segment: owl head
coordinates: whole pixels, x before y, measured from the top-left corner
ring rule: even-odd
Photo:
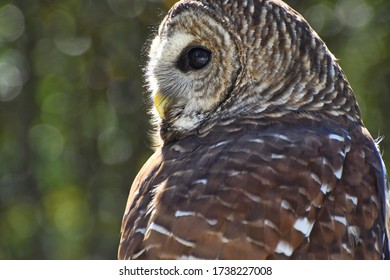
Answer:
[[[338,63],[324,43],[301,15],[279,0],[183,0],[174,5],[162,22],[151,45],[146,75],[153,103],[153,111],[161,138],[165,143],[194,132],[205,126],[209,127],[221,121],[232,120],[240,118],[259,118],[278,119],[293,114],[300,114],[314,118],[326,117],[341,122],[360,122],[360,112],[353,93]]]

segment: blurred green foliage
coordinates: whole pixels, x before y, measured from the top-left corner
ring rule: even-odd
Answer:
[[[166,11],[176,1],[152,0],[0,0],[0,259],[115,259],[121,219],[131,183],[137,172],[152,152],[148,138],[149,127],[147,113],[148,99],[143,86],[142,68],[145,64],[148,40]],[[305,16],[338,58],[357,95],[366,124],[373,136],[390,135],[389,111],[390,98],[390,0],[291,0],[286,2]],[[390,140],[385,137],[381,144],[385,160],[390,164]]]

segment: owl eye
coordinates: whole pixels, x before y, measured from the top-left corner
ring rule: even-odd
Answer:
[[[209,63],[211,57],[211,53],[210,51],[203,48],[198,47],[194,48],[193,48],[188,51],[188,65],[192,68],[196,70],[202,69],[204,67]]]
[[[191,70],[199,70],[203,68],[210,62],[211,56],[211,51],[202,47],[192,47],[192,48],[185,50],[182,54],[179,59],[178,64],[179,69],[180,69],[185,72]]]

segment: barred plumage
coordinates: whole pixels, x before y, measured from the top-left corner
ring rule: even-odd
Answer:
[[[377,147],[362,121],[358,105],[352,90],[339,65],[324,43],[299,14],[280,0],[182,0],[173,7],[163,21],[151,47],[147,76],[155,105],[154,113],[161,145],[140,171],[132,186],[123,220],[121,241],[118,254],[119,258],[178,259],[196,258],[213,259],[372,259],[389,258],[386,197],[389,193],[386,172]]]

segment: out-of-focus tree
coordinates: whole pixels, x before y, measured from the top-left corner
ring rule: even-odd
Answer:
[[[83,0],[54,0],[50,1],[0,0],[0,259],[114,259],[116,255],[121,219],[131,183],[136,173],[151,154],[147,111],[149,100],[145,91],[142,69],[145,64],[148,42],[167,9],[177,1],[169,0]],[[291,0],[286,2],[304,15],[338,58],[356,93],[367,125],[374,136],[390,135],[389,113],[390,89],[390,2],[385,0]],[[390,141],[385,137],[381,144],[386,162],[390,163]]]

